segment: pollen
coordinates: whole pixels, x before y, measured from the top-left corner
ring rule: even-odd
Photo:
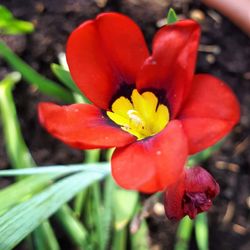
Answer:
[[[154,93],[148,91],[141,94],[135,89],[134,89],[131,96],[131,100],[122,96],[115,100],[111,107],[111,111],[107,111],[107,116],[124,130],[133,135],[137,137],[138,140],[154,135],[162,131],[169,121],[169,111],[166,105],[159,103],[158,99]]]

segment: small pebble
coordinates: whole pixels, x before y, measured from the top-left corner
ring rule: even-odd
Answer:
[[[239,234],[243,235],[247,233],[247,229],[244,227],[238,224],[234,224],[233,227],[233,231]]]
[[[153,209],[154,213],[159,216],[163,216],[165,213],[164,205],[162,203],[158,202],[154,205]]]
[[[207,56],[206,54],[206,59],[209,64],[211,64],[215,63],[216,59],[216,57],[212,54],[208,54]]]
[[[38,1],[35,5],[35,8],[36,12],[41,13],[43,13],[45,9],[45,7],[43,3],[39,2]]]
[[[249,209],[250,209],[250,197],[249,195],[246,199],[246,203]]]
[[[193,9],[195,10],[191,10],[190,14],[190,18],[200,23],[202,23],[205,19],[205,15],[203,11],[202,13],[202,11],[198,9]]]
[[[95,0],[96,4],[99,8],[104,8],[107,4],[108,0]]]

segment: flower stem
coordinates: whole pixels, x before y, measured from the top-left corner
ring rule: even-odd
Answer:
[[[178,226],[176,237],[176,241],[175,245],[174,250],[188,250],[189,248],[189,244],[191,237],[193,225],[193,221],[186,216],[181,221]]]

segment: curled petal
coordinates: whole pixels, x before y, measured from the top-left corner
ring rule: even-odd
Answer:
[[[164,190],[168,186],[176,181],[182,173],[187,155],[187,147],[185,135],[182,129],[180,122],[176,120],[172,120],[163,131],[153,136],[143,140],[138,141],[125,147],[116,149],[112,158],[112,174],[117,183],[124,188],[129,189],[133,189],[148,193],[150,193]]]
[[[103,109],[108,109],[110,104],[111,99],[123,84],[134,84],[136,76],[143,62],[148,55],[148,51],[142,34],[138,26],[130,19],[123,15],[115,13],[105,13],[97,16],[95,20],[85,22],[72,32],[67,44],[66,56],[70,71],[74,80],[82,92],[96,105]]]
[[[204,169],[200,167],[192,167],[194,168],[185,169],[184,173],[178,181],[167,189],[165,193],[165,203],[164,201],[165,208],[165,212],[167,217],[172,220],[179,220],[186,215],[193,219],[197,214],[207,210],[211,207],[212,203],[212,199],[218,195],[219,191],[219,185],[209,173]]]
[[[153,54],[145,62],[138,76],[136,84],[138,89],[156,89],[164,91],[168,103],[171,111],[172,119],[174,118],[178,111],[181,104],[189,92],[192,82],[196,60],[197,51],[200,33],[200,29],[198,24],[191,20],[183,20],[170,25],[166,25],[156,33],[153,43]]]
[[[70,146],[81,149],[106,148],[124,146],[136,140],[136,138],[130,134],[122,130],[118,127],[114,125],[105,117],[104,117],[99,109],[92,105],[86,104],[75,104],[67,106],[61,106],[50,103],[40,103],[39,108],[39,118],[42,125],[54,136]]]
[[[212,145],[227,134],[239,120],[240,112],[239,104],[234,94],[229,87],[220,80],[210,75],[204,74],[195,75],[190,93],[177,118],[181,120],[188,138],[189,148],[189,152],[192,154],[202,150]]]

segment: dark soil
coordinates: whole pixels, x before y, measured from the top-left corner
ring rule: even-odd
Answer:
[[[200,19],[202,29],[201,46],[198,58],[197,72],[207,72],[219,77],[230,85],[240,100],[241,106],[241,122],[234,130],[221,149],[208,161],[203,164],[215,177],[220,184],[221,192],[209,214],[210,236],[210,249],[215,250],[245,250],[250,249],[250,153],[250,139],[249,135],[250,127],[250,93],[249,89],[250,83],[250,41],[248,37],[224,17],[196,1],[186,0],[181,1],[157,0],[153,1],[149,0],[112,0],[108,1],[102,0],[43,0],[38,1],[26,0],[2,0],[1,3],[8,7],[16,17],[31,21],[35,24],[36,30],[32,35],[7,38],[9,46],[33,67],[41,73],[52,79],[53,75],[50,70],[50,64],[57,61],[57,54],[64,51],[67,38],[70,33],[77,25],[103,11],[115,11],[123,13],[129,16],[139,24],[143,31],[149,44],[157,28],[156,23],[164,17],[169,6],[173,6],[178,13],[185,17],[196,16]],[[53,138],[42,129],[38,123],[36,107],[38,102],[49,99],[35,90],[30,86],[23,82],[16,87],[14,94],[20,120],[25,139],[38,165],[77,163],[82,160],[82,152],[71,149]],[[149,220],[152,249],[173,249],[174,237],[177,225],[168,221],[164,216],[151,216]],[[0,168],[8,168],[10,163],[7,158],[2,140],[0,140]],[[6,72],[12,70],[1,61],[0,75],[1,79]],[[196,245],[192,243],[189,249],[196,249]],[[1,125],[0,123],[0,138],[2,138]],[[105,7],[100,6],[106,2]]]

